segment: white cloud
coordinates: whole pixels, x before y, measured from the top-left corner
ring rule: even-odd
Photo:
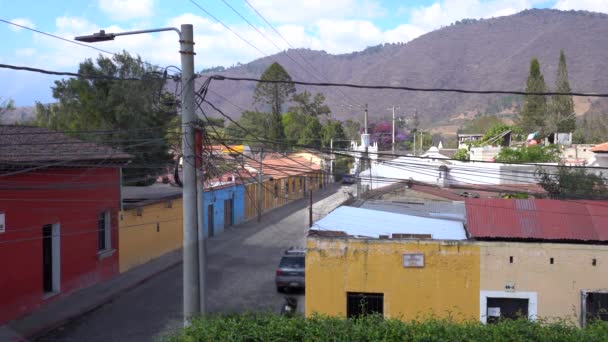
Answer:
[[[447,25],[464,18],[486,18],[502,16],[514,14],[525,9],[531,8],[539,0],[492,0],[488,1],[476,0],[442,0],[426,6],[415,8],[411,11],[411,17],[410,24],[418,27],[423,30],[428,31]]]
[[[377,0],[308,0],[304,1],[284,0],[249,0],[252,5],[269,21],[275,23],[299,23],[304,24],[314,22],[320,19],[338,19],[351,18],[364,19],[382,16],[385,12]]]
[[[26,18],[17,18],[10,20],[13,23],[31,28],[35,28],[36,26],[33,22]],[[16,32],[23,30],[23,28],[13,25],[9,25],[10,29]]]
[[[99,8],[113,19],[116,20],[127,20],[137,18],[151,17],[153,13],[154,1],[152,0],[98,0],[98,4]]]
[[[608,0],[560,0],[555,4],[554,8],[562,10],[585,10],[599,12],[608,13]]]
[[[21,48],[15,50],[15,55],[18,57],[28,57],[33,56],[36,52],[37,51],[33,48]]]

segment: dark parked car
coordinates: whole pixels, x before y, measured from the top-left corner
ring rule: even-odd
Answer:
[[[294,288],[299,289],[305,289],[305,250],[301,249],[295,249],[291,248],[291,249],[286,250],[280,261],[279,265],[277,269],[275,278],[276,286],[278,292],[284,292],[285,290]]]
[[[347,174],[348,175],[344,175],[342,179],[342,184],[354,184],[355,182],[355,177],[353,175]]]

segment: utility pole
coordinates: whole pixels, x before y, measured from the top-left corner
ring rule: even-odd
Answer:
[[[313,192],[311,189],[309,192],[309,228],[312,228],[313,224]]]
[[[331,138],[330,141],[330,151],[331,155],[330,160],[330,175],[331,183],[333,184],[335,179],[333,173],[334,156],[333,149],[333,138]]]
[[[183,311],[184,325],[189,325],[191,318],[205,310],[205,287],[204,276],[199,278],[200,273],[206,271],[200,266],[206,263],[206,252],[204,244],[199,250],[203,227],[198,228],[198,224],[202,221],[198,220],[197,198],[195,140],[193,123],[195,118],[194,65],[194,55],[193,26],[189,24],[181,24],[181,30],[174,27],[170,27],[114,33],[110,33],[103,30],[90,35],[75,37],[76,41],[91,43],[113,40],[117,37],[121,36],[143,34],[168,31],[175,31],[179,37],[182,75],[182,91],[181,126],[183,130],[182,144],[183,158],[183,273]]]
[[[367,134],[368,134],[368,106],[367,102],[364,106],[364,133]]]
[[[416,156],[416,133],[418,132],[414,132],[413,143],[413,155]]]
[[[195,117],[194,64],[193,33],[193,26],[189,24],[181,25],[180,52],[181,56],[183,97],[182,98],[182,128],[184,132],[182,143],[183,155],[183,223],[184,227],[183,246],[183,312],[185,324],[188,324],[189,319],[201,312],[201,292],[205,291],[204,284],[200,284],[199,274],[200,270],[199,260],[197,206],[195,158],[194,153],[194,129],[193,124]],[[205,255],[201,256],[204,261]]]
[[[396,121],[395,123],[396,118],[395,117],[395,113],[396,109],[400,109],[400,107],[397,107],[393,105],[392,108],[387,108],[387,110],[392,110],[392,153],[394,156],[395,152],[395,127]]]
[[[257,222],[261,222],[261,218],[263,209],[262,197],[263,177],[263,147],[261,147],[260,150],[260,160],[258,174],[257,198],[257,204],[258,202],[257,209]]]
[[[204,211],[205,207],[204,202],[204,179],[203,160],[202,129],[196,129],[195,134],[196,173],[197,177],[197,183],[196,188],[198,205],[197,206],[198,232],[198,251],[199,273],[200,303],[200,309],[203,314],[206,310],[206,305],[207,299],[205,290],[207,281],[206,276],[207,275],[206,244],[207,240],[204,236]]]

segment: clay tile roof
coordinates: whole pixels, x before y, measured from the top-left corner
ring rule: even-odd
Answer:
[[[82,141],[44,128],[29,126],[0,125],[0,164],[15,166],[31,163],[50,162],[71,162],[101,160],[112,161],[125,161],[132,158],[129,154],[114,149],[109,147]]]
[[[475,239],[510,240],[568,240],[594,242],[608,242],[608,201],[587,201],[583,200],[569,201],[543,199],[525,200],[495,199],[466,199],[467,229],[470,237]]]
[[[591,151],[599,153],[608,153],[608,142],[604,142],[606,143],[598,144],[591,148]]]
[[[275,176],[273,177],[278,178],[295,175],[300,175],[309,172],[321,170],[321,168],[318,164],[312,163],[304,158],[292,156],[280,156],[272,155],[265,158],[263,162],[263,171],[264,175]]]

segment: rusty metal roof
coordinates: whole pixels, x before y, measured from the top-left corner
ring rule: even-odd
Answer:
[[[608,201],[570,201],[539,199],[513,200],[509,199],[475,199],[471,198],[465,200],[466,206],[467,230],[470,237],[475,239],[514,240],[569,240],[601,242],[608,242]]]
[[[598,144],[591,148],[591,151],[598,153],[604,153],[608,152],[608,142],[600,144]]]

